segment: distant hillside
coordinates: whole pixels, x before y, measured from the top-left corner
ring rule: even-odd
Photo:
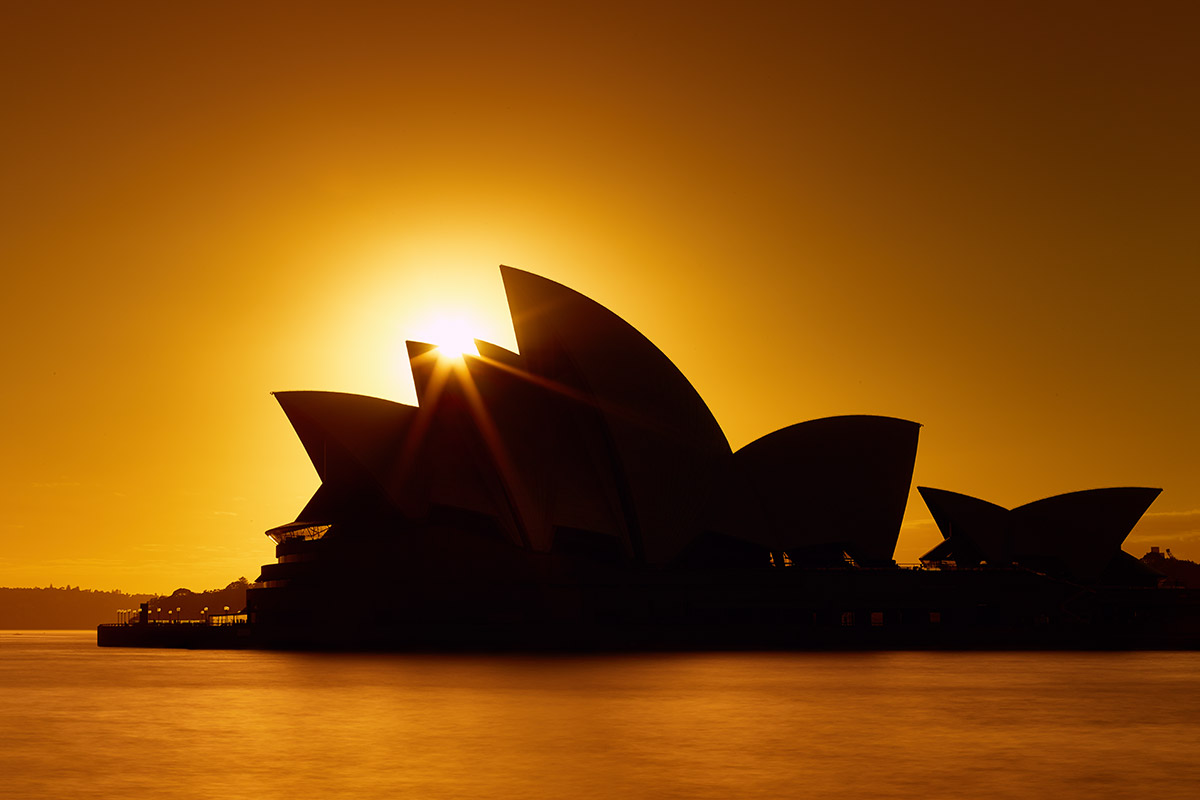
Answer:
[[[119,609],[136,608],[139,603],[151,600],[153,595],[144,594],[132,595],[117,591],[98,591],[69,587],[62,588],[0,588],[0,629],[80,629],[93,628],[101,622],[117,622]]]
[[[206,607],[212,613],[222,613],[227,605],[232,613],[244,609],[247,580],[241,577],[224,588],[196,593],[182,588],[167,596],[86,590],[76,587],[54,588],[0,588],[0,629],[89,629],[102,623],[117,622],[121,609],[137,609],[140,603],[149,602],[153,617],[199,619]]]
[[[1154,547],[1141,558],[1142,562],[1168,577],[1168,582],[1191,588],[1200,589],[1200,564],[1189,560],[1176,558],[1172,556],[1169,549],[1161,553],[1158,547]]]

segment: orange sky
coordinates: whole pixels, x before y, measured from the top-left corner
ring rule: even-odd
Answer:
[[[0,585],[71,585],[145,592],[217,587],[274,559],[265,529],[292,520],[318,483],[271,390],[327,388],[413,401],[402,340],[425,336],[437,312],[474,318],[479,336],[514,348],[497,264],[535,271],[596,299],[645,332],[695,383],[736,447],[794,421],[850,412],[894,415],[923,423],[914,483],[965,492],[1009,507],[1060,492],[1120,484],[1165,488],[1124,548],[1139,556],[1153,543],[1200,560],[1200,323],[1200,158],[1200,14],[1183,4],[1007,3],[823,3],[783,13],[778,5],[609,3],[597,11],[544,3],[458,5],[114,2],[9,4],[0,31],[0,234],[4,440]],[[896,556],[907,562],[941,539],[914,493]]]

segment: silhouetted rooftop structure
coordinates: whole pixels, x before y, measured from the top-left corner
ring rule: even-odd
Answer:
[[[668,358],[630,324],[580,293],[528,272],[501,267],[519,352],[477,341],[479,356],[443,354],[433,343],[407,343],[418,403],[412,406],[371,397],[316,391],[276,393],[322,482],[294,522],[271,530],[280,562],[266,566],[249,599],[258,619],[301,619],[336,601],[400,618],[432,604],[454,619],[537,586],[540,593],[565,570],[663,568],[705,571],[780,566],[891,566],[915,460],[919,424],[885,417],[851,416],[815,420],[776,431],[734,453],[703,398]],[[533,597],[511,608],[512,615],[555,613],[546,598]],[[402,585],[403,591],[362,588]],[[454,586],[453,598],[434,601]]]
[[[670,563],[686,551],[693,556],[702,533],[759,547],[765,565],[771,551],[814,552],[832,547],[867,565],[891,563],[910,484],[919,425],[886,417],[852,416],[816,420],[779,430],[732,454],[722,430],[696,390],[663,353],[629,324],[585,296],[537,275],[501,267],[520,353],[479,341],[480,356],[446,357],[430,344],[408,342],[418,407],[361,396],[313,391],[276,393],[323,482],[294,524],[306,527],[375,520],[380,524],[427,519],[434,508],[456,509],[487,518],[513,546],[548,553],[565,545],[575,553],[584,539],[595,552],[651,564]]]
[[[927,487],[917,487],[945,540],[923,557],[922,561],[953,561],[962,566],[1018,564],[1088,584],[1107,581],[1119,583],[1154,582],[1153,572],[1121,549],[1121,544],[1160,492],[1160,488],[1123,487],[1086,490],[1049,497],[1010,510],[968,495]]]

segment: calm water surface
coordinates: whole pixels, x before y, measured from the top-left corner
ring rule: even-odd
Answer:
[[[244,652],[98,649],[94,632],[0,632],[0,796],[18,798],[611,798],[1190,798],[1200,797],[1200,653],[960,653],[627,655],[590,657],[335,655]]]

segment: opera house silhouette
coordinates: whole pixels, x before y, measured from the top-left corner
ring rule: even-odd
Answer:
[[[1161,575],[1120,548],[1122,543],[1162,489],[1132,487],[1108,488],[1069,493],[1036,501],[1010,510],[967,495],[926,487],[917,487],[945,540],[921,558],[927,562],[951,561],[957,566],[972,567],[988,564],[1016,564],[1089,585],[1155,585]]]
[[[1160,490],[1117,488],[1054,497],[1010,511],[955,493],[920,488],[946,540],[914,567],[898,567],[893,559],[912,479],[920,425],[883,416],[844,416],[799,422],[732,451],[719,424],[696,390],[668,358],[630,324],[580,293],[529,272],[501,266],[519,352],[477,341],[479,356],[442,353],[434,344],[407,343],[418,402],[415,407],[361,395],[293,390],[275,393],[322,482],[293,522],[271,529],[277,556],[248,591],[242,645],[286,647],[654,648],[743,647],[1040,646],[1177,644],[1179,596],[1158,590],[1158,576],[1120,549],[1121,542]]]

